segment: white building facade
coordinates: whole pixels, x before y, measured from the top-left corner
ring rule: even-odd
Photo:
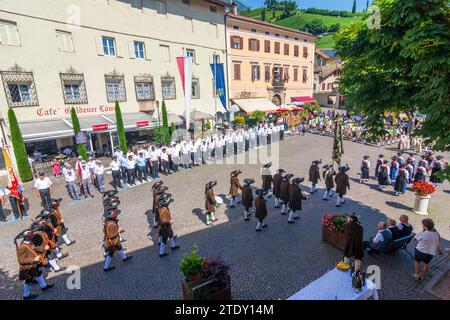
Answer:
[[[89,134],[88,148],[102,154],[118,145],[115,122],[114,107],[116,101],[120,103],[129,144],[147,140],[158,116],[157,106],[164,100],[169,114],[169,123],[181,124],[185,106],[184,95],[176,58],[183,56],[193,56],[193,76],[191,109],[214,115],[219,104],[213,90],[213,77],[210,65],[213,61],[225,62],[226,47],[224,22],[225,4],[218,0],[3,0],[0,3],[0,114],[6,134],[9,134],[7,119],[8,107],[15,110],[29,154],[36,148],[43,153],[60,152],[64,147],[73,145],[73,134],[70,111],[73,106],[77,110],[82,129]]]

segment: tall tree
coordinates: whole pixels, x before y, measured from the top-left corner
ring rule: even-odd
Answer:
[[[449,23],[450,11],[447,0],[376,0],[373,4],[379,7],[382,20],[380,24],[371,23],[373,17],[366,14],[367,21],[363,20],[339,31],[336,37],[336,49],[343,62],[342,74],[339,81],[340,90],[346,97],[346,104],[352,112],[363,114],[367,117],[367,124],[371,132],[376,135],[384,133],[383,122],[385,112],[400,112],[408,115],[411,130],[416,112],[427,115],[424,124],[413,133],[423,136],[427,143],[433,143],[433,149],[439,151],[450,151],[450,95],[448,83],[450,83],[450,68],[447,60],[450,55],[450,34]]]
[[[25,145],[22,136],[21,132],[14,110],[11,108],[9,108],[8,113],[8,117],[10,132],[14,154],[16,159],[17,166],[18,172],[22,181],[29,181],[33,179],[32,171],[29,163]]]
[[[74,133],[76,134],[79,132],[81,132],[81,128],[77,114],[77,113],[74,107],[72,107],[71,110],[71,117]],[[78,144],[76,146],[78,154],[81,155],[84,160],[87,160],[88,156],[87,155],[86,145],[84,144]]]
[[[115,112],[116,120],[117,130],[119,141],[119,145],[122,152],[125,153],[127,152],[127,144],[124,126],[122,116],[121,109],[118,102],[116,100],[115,107]]]
[[[367,0],[366,5],[365,11],[367,12],[369,5],[369,0]]]
[[[356,13],[356,9],[357,5],[356,4],[356,0],[354,0],[352,8],[352,13]]]
[[[261,19],[262,21],[266,21],[266,9],[264,8],[261,13]]]

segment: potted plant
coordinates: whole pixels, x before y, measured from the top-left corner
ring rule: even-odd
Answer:
[[[430,194],[434,193],[436,190],[433,184],[429,182],[421,181],[423,180],[419,180],[413,184],[413,190],[416,194],[413,212],[414,212],[421,215],[428,215],[427,209],[428,209],[429,202],[431,198]]]
[[[231,291],[229,270],[229,266],[221,259],[217,257],[216,258],[208,259],[201,257],[198,253],[198,247],[194,246],[190,254],[185,254],[180,265],[180,270],[183,274],[185,278],[182,282],[183,298],[186,300],[231,300]]]
[[[343,215],[333,214],[329,214],[321,217],[322,225],[322,240],[331,244],[339,249],[344,250],[346,241],[344,232],[343,231],[344,226],[347,222],[347,216]]]

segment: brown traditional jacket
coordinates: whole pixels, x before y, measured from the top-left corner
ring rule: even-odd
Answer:
[[[35,249],[31,242],[26,242],[22,241],[17,247],[16,252],[19,265],[19,280],[29,280],[35,277],[39,276],[39,267],[38,262],[34,261],[35,257],[39,255],[38,254]]]
[[[109,220],[105,222],[105,249],[110,252],[114,252],[122,249],[121,242],[120,244],[119,227],[116,221],[113,220]]]
[[[273,180],[272,175],[268,174],[269,175],[262,175],[262,189],[271,189]]]
[[[319,168],[317,165],[312,165],[309,170],[309,181],[313,183],[313,184],[317,184],[318,180],[320,179],[320,175]]]
[[[238,190],[241,189],[242,191],[242,186],[240,185],[239,180],[237,176],[232,176],[230,180],[230,189],[229,194],[232,196],[237,196],[238,194]]]
[[[255,218],[261,220],[267,217],[267,208],[265,199],[258,196],[257,196],[255,200]]]
[[[290,209],[295,211],[300,210],[302,210],[302,200],[303,200],[307,199],[303,195],[301,190],[297,185],[293,184],[290,186],[289,207]]]
[[[282,175],[279,173],[278,173],[273,176],[273,193],[276,198],[280,198],[281,192]]]
[[[165,239],[173,237],[173,232],[171,226],[171,221],[172,221],[170,209],[167,207],[161,207],[159,210],[160,221],[159,236],[163,237],[164,241]]]
[[[289,202],[290,192],[290,187],[291,185],[289,181],[287,180],[283,181],[282,182],[280,188],[280,198],[283,202],[287,203]]]
[[[336,192],[340,195],[342,196],[346,194],[347,189],[350,187],[349,182],[349,178],[347,174],[339,172],[336,176],[335,178],[336,186]]]
[[[212,213],[216,211],[215,208],[216,203],[214,191],[211,189],[207,189],[206,193],[205,194],[205,210],[208,212],[212,212]]]
[[[252,191],[251,186],[247,185],[244,185],[242,188],[242,204],[245,208],[249,208],[253,207],[253,203],[254,199]]]
[[[363,256],[364,247],[363,246],[363,227],[359,224],[352,221],[344,225],[345,243],[344,256],[349,258],[353,256],[356,259],[361,260]]]
[[[327,189],[331,189],[334,188],[334,180],[333,176],[335,175],[334,171],[330,171],[329,175],[328,173],[327,175],[327,171],[326,169],[323,173],[323,176],[325,183]]]

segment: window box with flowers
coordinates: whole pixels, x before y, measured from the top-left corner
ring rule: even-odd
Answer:
[[[433,184],[429,182],[421,181],[423,180],[419,180],[413,184],[413,190],[416,194],[413,212],[417,214],[424,215],[428,215],[427,209],[428,209],[429,202],[431,198],[430,194],[434,193],[436,190]]]
[[[182,286],[183,298],[186,300],[231,300],[231,287],[229,271],[229,265],[219,258],[214,258],[208,259],[204,258],[198,254],[198,247],[194,246],[190,254],[185,254],[180,265],[180,270],[183,274],[185,279],[182,282]]]
[[[322,240],[332,245],[341,250],[345,249],[346,240],[345,235],[343,231],[344,226],[347,222],[347,216],[343,215],[333,214],[329,214],[321,217],[322,225]]]

